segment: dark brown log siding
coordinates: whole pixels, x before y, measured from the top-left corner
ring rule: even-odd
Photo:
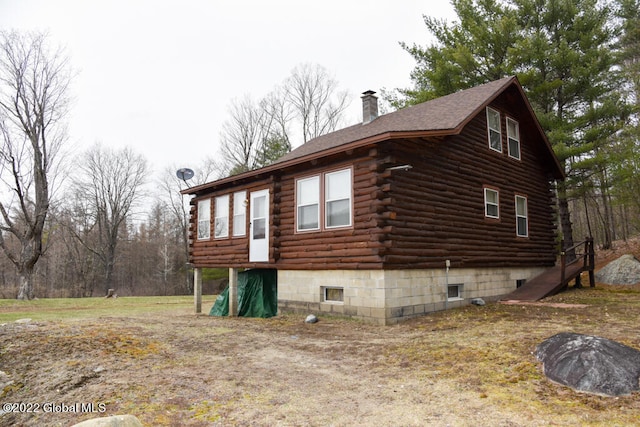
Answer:
[[[508,111],[508,116],[520,122],[521,160],[512,159],[507,153],[505,110],[501,104],[497,103],[491,107],[500,111],[502,120],[503,152],[499,153],[490,149],[488,144],[485,112],[480,113],[466,127],[460,135],[448,137],[441,141],[397,141],[384,144],[380,149],[394,155],[396,164],[408,163],[414,167],[408,171],[393,171],[386,181],[390,186],[388,193],[392,200],[385,226],[389,231],[390,246],[385,257],[385,268],[443,268],[446,258],[456,267],[545,266],[553,265],[555,258],[555,231],[553,209],[553,196],[549,173],[544,170],[544,160],[537,157],[539,152],[535,145],[543,142],[532,139],[532,135],[537,135],[527,122],[518,120],[523,111]],[[526,196],[528,212],[528,238],[516,237],[515,199],[516,195]],[[484,189],[486,185],[499,191],[499,219],[486,218],[484,208]]]
[[[450,259],[453,267],[537,267],[554,265],[555,257],[555,230],[550,156],[528,111],[520,102],[511,103],[509,98],[518,94],[506,92],[490,105],[501,113],[503,153],[489,149],[485,109],[468,123],[460,135],[428,139],[394,140],[329,157],[322,158],[265,176],[252,183],[234,182],[192,200],[191,234],[191,261],[198,267],[269,267],[283,269],[357,269],[444,268],[444,261]],[[253,264],[248,262],[249,238],[231,236],[227,239],[196,240],[198,200],[245,190],[247,194],[265,188],[270,189],[270,259],[268,263]],[[295,182],[298,178],[344,168],[353,168],[353,225],[345,228],[299,233],[295,229]],[[521,161],[509,157],[507,152],[506,116],[520,122]],[[516,237],[515,195],[526,196],[528,211],[528,238]],[[499,219],[485,218],[483,189],[487,186],[499,191]],[[390,166],[412,165],[410,170],[389,170]],[[233,219],[233,200],[230,196],[229,221]],[[509,109],[507,105],[522,105],[519,110]],[[212,204],[212,223],[216,213]]]
[[[279,259],[276,268],[297,269],[372,269],[381,268],[381,251],[383,244],[378,236],[381,231],[378,224],[379,218],[375,211],[377,191],[376,183],[372,179],[371,169],[376,167],[375,149],[371,155],[366,151],[348,155],[348,160],[343,156],[340,163],[322,162],[311,168],[301,169],[282,177],[279,249]],[[296,179],[319,174],[352,167],[353,192],[352,199],[353,226],[327,230],[304,232],[296,232],[295,223],[296,208],[295,191]]]

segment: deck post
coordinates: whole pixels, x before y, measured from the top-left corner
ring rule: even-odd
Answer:
[[[202,309],[202,268],[194,268],[194,298],[195,312],[196,314],[201,313]]]
[[[229,305],[228,310],[228,314],[230,317],[234,316],[238,316],[238,268],[229,267],[229,291],[228,298]]]

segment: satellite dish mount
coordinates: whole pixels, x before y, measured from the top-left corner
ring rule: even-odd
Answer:
[[[194,177],[194,172],[192,169],[186,168],[180,168],[176,173],[177,177],[185,182],[185,183],[189,188],[189,184],[187,182],[187,181]]]

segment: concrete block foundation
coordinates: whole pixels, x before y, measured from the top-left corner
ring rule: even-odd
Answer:
[[[517,281],[527,280],[542,272],[545,268],[502,268],[450,269],[447,276],[445,269],[411,270],[278,270],[278,310],[305,313],[324,313],[354,317],[365,321],[383,325],[388,325],[431,312],[468,305],[473,298],[481,298],[491,301],[516,289]],[[452,297],[448,292],[450,286],[455,286],[452,292],[458,295]]]

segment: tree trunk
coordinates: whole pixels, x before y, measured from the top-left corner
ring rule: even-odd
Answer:
[[[33,271],[29,270],[24,270],[19,273],[20,280],[20,284],[17,299],[20,300],[31,300],[34,298],[33,281]]]
[[[558,184],[558,206],[560,223],[564,244],[563,251],[567,248],[572,248],[574,244],[572,233],[572,226],[566,191],[566,186],[565,182],[561,181]],[[575,250],[570,250],[566,255],[569,262],[576,259]]]

